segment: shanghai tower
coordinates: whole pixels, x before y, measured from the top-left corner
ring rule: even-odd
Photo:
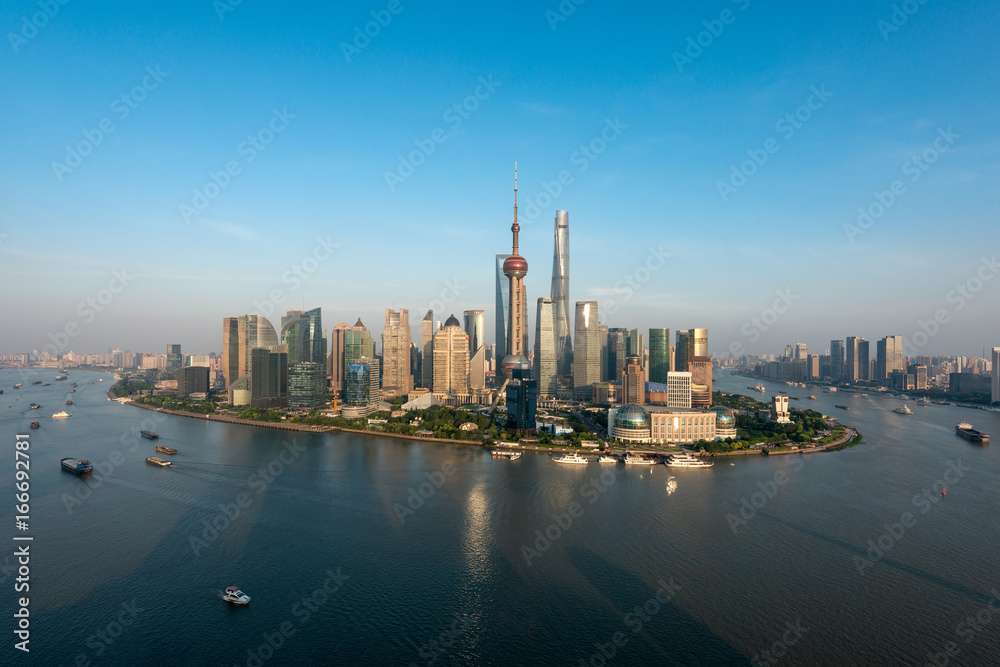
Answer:
[[[557,210],[555,220],[555,232],[553,265],[551,289],[551,298],[553,302],[554,330],[557,363],[556,368],[558,377],[569,377],[572,373],[572,363],[573,357],[572,334],[569,322],[569,244],[568,211]]]

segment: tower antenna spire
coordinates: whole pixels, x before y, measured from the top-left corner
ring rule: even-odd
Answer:
[[[517,163],[515,160],[514,171],[514,221],[511,228],[513,235],[513,254],[518,255],[518,235],[519,229],[517,205]]]

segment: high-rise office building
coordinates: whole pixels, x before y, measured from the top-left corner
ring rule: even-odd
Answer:
[[[324,365],[316,362],[299,362],[288,363],[288,407],[292,409],[316,409],[326,407],[326,373]]]
[[[994,347],[992,350],[992,365],[991,370],[992,374],[991,381],[991,401],[994,403],[1000,402],[1000,347]]]
[[[555,216],[553,270],[552,274],[551,297],[553,304],[554,333],[558,376],[567,377],[572,374],[573,344],[570,324],[569,277],[569,232],[568,211],[558,210]]]
[[[906,372],[903,364],[902,345],[902,336],[887,336],[877,342],[876,367],[876,375],[873,379],[883,384],[889,379],[894,371]]]
[[[434,335],[433,350],[433,382],[432,391],[436,394],[464,394],[468,392],[469,360],[468,337],[457,318],[452,314],[440,330]]]
[[[378,360],[370,357],[361,357],[348,365],[345,371],[344,412],[349,413],[353,416],[364,416],[376,410],[381,399],[381,395],[379,379],[380,375],[380,365]]]
[[[631,355],[626,358],[625,367],[621,376],[622,386],[622,402],[626,404],[631,403],[642,405],[646,404],[645,379],[645,375],[640,357],[636,355]]]
[[[167,346],[167,361],[165,370],[169,372],[174,372],[182,367],[183,356],[181,350],[181,345],[177,344],[171,344]]]
[[[868,382],[871,378],[871,372],[870,349],[869,342],[863,338],[858,340],[856,357],[858,368],[858,380]]]
[[[635,356],[639,358],[641,365],[644,361],[644,338],[638,329],[629,329],[627,334],[626,343],[626,356]]]
[[[309,311],[291,310],[282,318],[280,344],[287,346],[290,363],[303,362],[318,363],[325,367],[326,363],[326,339],[322,328],[320,307]],[[258,344],[257,346],[266,347],[271,346]],[[258,326],[258,338],[261,333]]]
[[[465,310],[464,317],[465,330],[469,338],[469,347],[470,359],[485,343],[485,328],[484,311],[480,310]]]
[[[609,351],[609,329],[608,325],[599,323],[598,326],[599,330],[601,382],[611,382],[615,379],[608,374],[611,366]]]
[[[623,371],[624,373],[626,358],[629,356],[627,352],[627,342],[629,331],[627,328],[609,328],[607,342],[607,359],[608,367],[605,374],[610,381],[620,381]]]
[[[223,321],[223,338],[222,369],[225,390],[228,391],[233,383],[239,378],[240,360],[239,317],[225,317]]]
[[[845,380],[844,367],[845,363],[844,340],[831,340],[830,356],[831,372],[830,378],[834,382],[839,382]]]
[[[344,362],[345,366],[355,363],[359,358],[375,359],[375,346],[374,341],[369,331],[359,318],[356,323],[350,330],[345,332],[345,341]]]
[[[434,324],[433,311],[429,309],[421,322],[421,353],[422,357],[421,368],[421,373],[422,377],[421,386],[430,390],[433,383],[433,352]]]
[[[531,378],[531,368],[516,367],[512,371],[512,376],[505,393],[508,421],[508,427],[519,432],[533,431],[536,427],[536,414],[538,390],[537,382]]]
[[[351,326],[345,323],[339,323],[333,328],[332,335],[331,351],[329,356],[330,360],[330,374],[331,386],[335,392],[342,391],[344,387],[346,367],[345,362],[345,351],[347,332],[351,330]]]
[[[672,408],[691,408],[692,404],[692,374],[688,372],[672,371],[668,373],[667,384],[667,407]]]
[[[503,272],[503,265],[510,254],[496,254],[495,258],[496,264],[495,324],[496,346],[498,360],[502,360],[507,354],[508,347],[507,338],[507,331],[509,323],[509,280]]]
[[[469,360],[469,389],[472,391],[484,390],[486,386],[486,371],[487,365],[486,356],[487,346],[483,345],[476,352]]]
[[[509,318],[507,332],[508,353],[501,364],[501,370],[505,377],[510,380],[513,368],[527,365],[527,314],[526,295],[523,280],[528,271],[528,263],[519,253],[519,234],[520,230],[517,211],[517,172],[515,163],[514,186],[514,220],[511,226],[512,238],[512,254],[503,262],[503,272],[509,281]]]
[[[209,382],[209,368],[206,366],[189,366],[176,369],[177,391],[177,398],[183,398],[193,393],[207,393],[210,387]]]
[[[557,378],[558,374],[557,349],[555,334],[555,304],[552,298],[539,298],[537,302],[535,343],[534,352],[534,375],[537,380],[537,392],[539,396],[552,397],[556,395]]]
[[[691,358],[689,352],[691,345],[691,334],[689,330],[677,330],[676,335],[675,360],[675,370],[678,372],[689,372],[689,363]]]
[[[696,328],[689,330],[687,359],[689,364],[692,359],[696,357],[708,357],[708,334],[707,329],[701,328]]]
[[[574,350],[573,363],[573,378],[574,394],[578,399],[591,400],[593,395],[593,385],[601,381],[601,352],[600,329],[598,318],[598,302],[594,301],[576,302]]]
[[[411,333],[407,309],[401,309],[397,312],[390,309],[385,309],[385,324],[382,337],[382,392],[384,396],[390,397],[404,395],[412,390],[412,377],[410,367],[411,345]]]
[[[691,371],[691,399],[692,407],[706,409],[712,406],[712,363],[708,357],[702,356],[697,356],[692,359],[690,365]]]
[[[667,375],[670,371],[670,328],[650,328],[649,333],[649,382],[666,384]]]
[[[794,360],[799,361],[804,361],[808,359],[807,345],[803,343],[797,343],[794,352]]]
[[[864,338],[853,336],[847,336],[845,348],[846,356],[846,362],[844,370],[844,379],[850,382],[857,382],[861,380],[862,372],[862,365],[860,355],[860,345]]]
[[[288,354],[283,351],[273,351],[260,347],[251,349],[251,370],[250,374],[251,406],[258,408],[284,408],[288,406]]]

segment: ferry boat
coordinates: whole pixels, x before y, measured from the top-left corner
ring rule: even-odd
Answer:
[[[903,415],[912,415],[913,413],[911,409],[905,404],[903,404],[893,410],[892,412]]]
[[[956,434],[972,442],[980,444],[989,444],[990,436],[975,429],[973,427],[970,423],[963,422],[956,425]]]
[[[626,465],[652,465],[656,463],[656,461],[642,456],[627,453],[623,460]]]
[[[167,447],[162,445],[158,445],[155,449],[157,452],[172,455],[177,453],[177,450],[175,448]]]
[[[245,605],[250,602],[250,597],[234,586],[230,586],[226,590],[225,594],[223,596],[223,600],[234,604]]]
[[[142,437],[149,439],[156,439],[159,437],[157,433],[150,431],[146,430],[142,430],[140,433]]]
[[[574,452],[562,456],[554,457],[553,461],[558,463],[573,464],[585,464],[589,463],[589,459],[580,456]]]
[[[492,457],[498,459],[517,460],[522,456],[521,452],[513,451],[508,451],[494,450],[490,453]],[[157,450],[161,449],[157,446]]]
[[[598,463],[618,463],[618,458],[610,455],[601,455],[598,459]]]
[[[153,456],[145,458],[147,463],[164,467],[171,466],[172,464],[171,462],[161,458]]]
[[[701,460],[701,459],[694,457],[684,451],[683,453],[669,456],[665,462],[668,467],[703,468],[709,468],[714,466],[714,462]]]
[[[51,418],[67,418],[71,416],[72,415],[64,411],[60,411],[62,412],[54,413]]]
[[[32,422],[30,426],[31,429],[37,429],[40,427],[40,423],[36,421],[37,422]]]
[[[61,461],[61,465],[63,469],[76,474],[88,474],[92,472],[92,464],[87,460],[78,460],[74,458],[63,458]]]
[[[758,383],[753,389],[761,393],[766,393],[766,388],[760,383]]]

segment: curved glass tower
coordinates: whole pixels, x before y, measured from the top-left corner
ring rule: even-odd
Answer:
[[[554,333],[556,352],[557,372],[558,376],[564,377],[572,375],[573,346],[572,341],[572,333],[569,323],[569,244],[568,211],[557,210],[555,220],[555,233],[551,295],[553,303]]]

